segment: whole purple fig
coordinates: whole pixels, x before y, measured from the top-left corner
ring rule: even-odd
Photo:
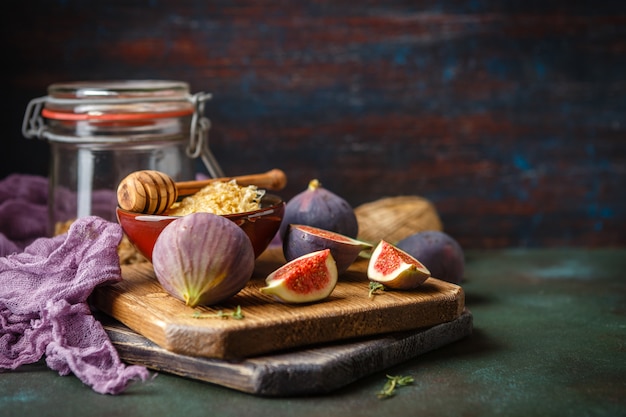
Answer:
[[[334,193],[322,187],[321,183],[316,178],[310,181],[306,190],[296,195],[287,202],[285,209],[285,213],[279,231],[281,239],[285,239],[290,224],[301,224],[339,233],[352,238],[356,238],[358,231],[358,224],[356,216],[353,209],[347,201]]]
[[[244,287],[252,276],[255,262],[254,252],[251,241],[241,227],[225,217],[209,213],[199,212],[180,217],[166,226],[156,240],[152,256],[152,262],[157,279],[169,294],[183,301],[190,307],[216,304],[234,295]]]
[[[425,265],[431,273],[432,277],[459,285],[463,279],[465,263],[464,253],[458,242],[453,238],[447,234],[441,231],[421,231],[413,234],[399,241],[396,246],[411,255]]]

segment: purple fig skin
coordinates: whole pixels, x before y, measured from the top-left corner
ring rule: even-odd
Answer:
[[[424,231],[413,234],[398,242],[396,246],[408,253],[421,262],[429,269],[432,277],[459,285],[463,280],[464,276],[465,262],[464,253],[461,247],[457,241],[446,233],[439,231]]]
[[[343,235],[310,226],[303,225],[291,224],[288,228],[287,234],[283,243],[283,253],[288,262],[309,253],[325,249],[329,249],[336,263],[338,274],[343,274],[355,261],[362,250],[371,249],[371,245]]]
[[[246,286],[252,275],[255,263],[255,257],[252,243],[243,230],[232,221],[222,216],[209,213],[193,213],[177,219],[165,227],[157,239],[153,251],[152,262],[157,279],[169,294],[191,306],[216,304],[233,296]]]
[[[312,180],[306,190],[296,195],[287,202],[283,219],[279,231],[280,237],[284,241],[287,233],[289,224],[300,224],[307,225],[339,233],[352,238],[356,238],[358,231],[358,224],[356,216],[353,209],[346,200],[326,189],[322,187],[318,180]]]

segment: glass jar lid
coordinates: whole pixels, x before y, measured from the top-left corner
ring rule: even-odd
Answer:
[[[195,109],[193,104],[189,99],[189,86],[186,82],[161,80],[125,80],[120,81],[74,82],[52,84],[48,88],[48,96],[41,114],[44,118],[56,120],[74,120],[111,121],[182,117],[192,115]]]

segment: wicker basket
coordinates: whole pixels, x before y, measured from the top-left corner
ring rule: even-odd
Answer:
[[[375,244],[382,239],[394,243],[417,232],[428,230],[443,231],[443,226],[439,216],[433,204],[427,199],[417,196],[399,196],[384,198],[363,204],[355,208],[355,212],[359,226],[358,239]]]

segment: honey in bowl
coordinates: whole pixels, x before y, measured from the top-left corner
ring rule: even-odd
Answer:
[[[253,185],[245,186],[239,186],[235,180],[224,182],[214,182],[207,185],[196,193],[184,198],[179,202],[175,203],[167,210],[162,214],[173,216],[181,216],[197,212],[206,212],[221,215],[225,215],[234,214],[258,210],[265,191]]]

